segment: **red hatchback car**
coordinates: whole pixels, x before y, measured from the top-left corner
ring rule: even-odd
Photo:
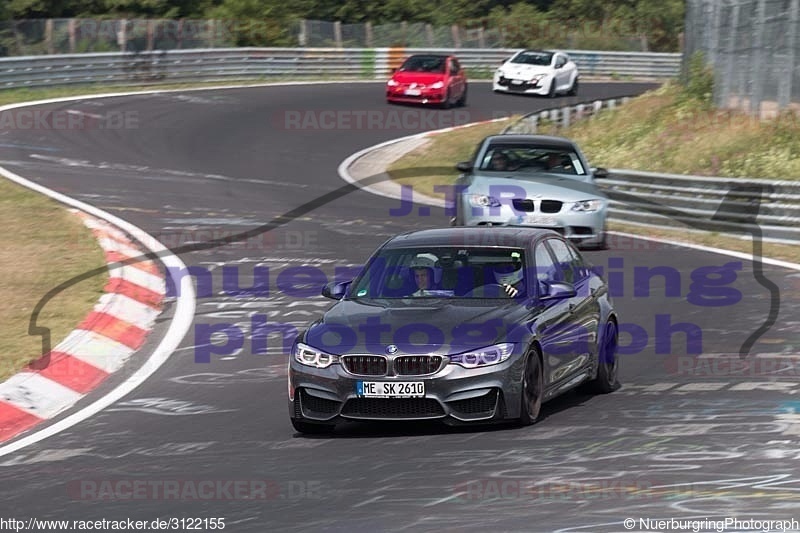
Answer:
[[[441,54],[418,54],[406,58],[402,65],[394,72],[386,87],[386,98],[388,103],[409,103],[432,104],[447,108],[452,105],[461,106],[465,105],[467,96],[467,82],[465,72],[455,57]]]

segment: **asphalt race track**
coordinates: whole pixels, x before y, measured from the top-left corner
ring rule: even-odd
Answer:
[[[338,270],[359,265],[378,244],[400,231],[445,225],[446,215],[437,209],[390,217],[398,202],[356,190],[306,212],[271,231],[242,242],[179,254],[186,264],[210,271],[211,287],[199,287],[195,323],[178,351],[143,385],[121,401],[68,430],[0,458],[0,499],[4,517],[73,520],[224,519],[225,531],[625,531],[625,518],[678,519],[800,519],[800,399],[796,360],[785,357],[800,346],[800,272],[765,265],[761,278],[749,260],[641,240],[613,238],[611,250],[586,254],[613,277],[623,324],[622,390],[596,398],[574,392],[545,405],[543,419],[533,427],[449,428],[434,424],[346,424],[331,438],[307,438],[293,433],[286,411],[286,357],[279,334],[260,335],[255,355],[252,332],[268,323],[290,331],[315,319],[331,303],[315,289],[289,291],[280,273],[303,265],[331,280]],[[430,110],[385,105],[380,85],[359,83],[166,93],[50,104],[41,109],[114,117],[118,124],[77,129],[19,128],[0,135],[0,166],[129,220],[173,249],[255,228],[345,185],[335,170],[345,157],[373,144],[415,132],[550,107],[553,100],[492,94],[486,84],[472,84],[466,109]],[[580,97],[557,99],[558,104],[642,92],[648,85],[583,83]],[[184,521],[181,528],[213,529],[208,521]],[[264,281],[269,283],[239,295],[234,289],[253,287],[254,272]],[[754,337],[772,311],[777,313],[775,324]],[[752,348],[744,361],[737,357],[749,340]]]

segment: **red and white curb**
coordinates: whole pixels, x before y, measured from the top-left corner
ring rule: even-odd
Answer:
[[[109,270],[109,278],[103,294],[93,309],[77,327],[49,353],[38,359],[0,385],[0,442],[8,440],[55,416],[73,405],[121,367],[144,343],[160,312],[165,293],[165,276],[153,260],[137,261],[122,265],[124,260],[143,257],[145,253],[121,231],[108,223],[77,210],[73,210],[91,230],[104,251]]]

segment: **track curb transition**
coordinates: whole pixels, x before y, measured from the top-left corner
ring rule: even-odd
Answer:
[[[166,288],[164,273],[153,260],[122,262],[145,256],[145,251],[122,231],[107,222],[76,209],[70,209],[91,231],[104,252],[109,276],[102,295],[92,310],[74,330],[48,353],[33,361],[22,370],[0,384],[0,442],[7,441],[68,409],[121,367],[144,343],[162,309]]]

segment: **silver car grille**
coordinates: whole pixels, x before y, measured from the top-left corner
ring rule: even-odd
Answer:
[[[549,199],[545,200],[539,200],[539,212],[544,213],[556,213],[560,212],[563,206],[563,202],[559,200],[554,200]],[[532,212],[536,211],[536,206],[537,200],[529,199],[513,199],[513,205],[515,210],[525,212]]]

